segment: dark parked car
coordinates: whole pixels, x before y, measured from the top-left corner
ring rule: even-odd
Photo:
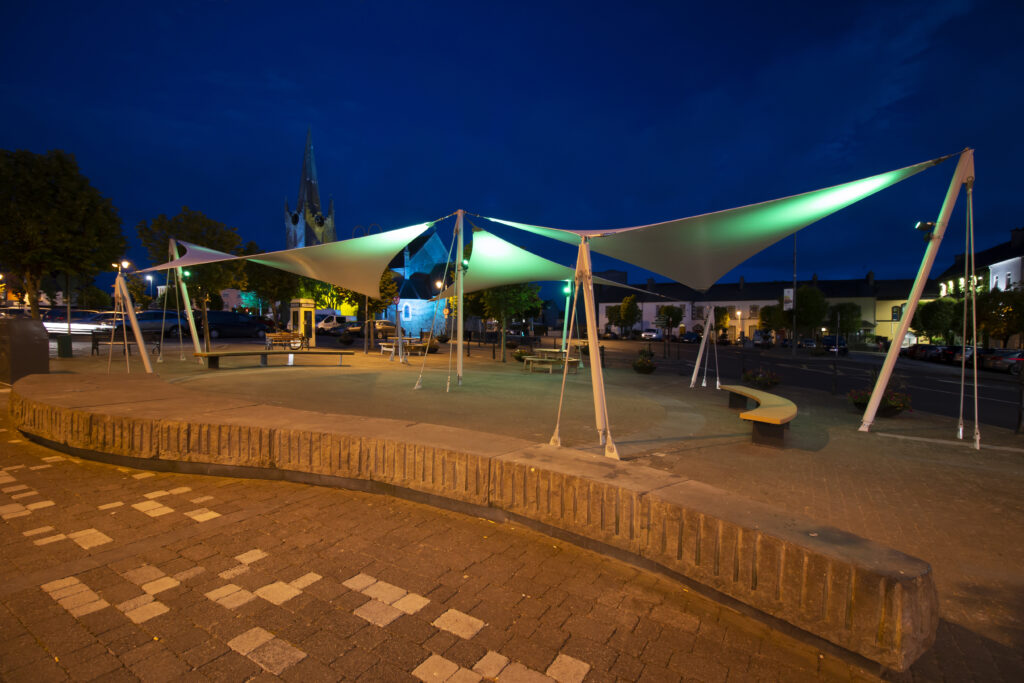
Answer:
[[[165,336],[177,336],[180,330],[186,335],[190,334],[186,314],[172,311],[165,312],[161,310],[148,310],[135,314],[141,331],[158,333],[162,328]],[[196,324],[201,323],[201,313],[195,313]],[[120,315],[115,328],[119,333],[121,325]],[[124,320],[130,327],[130,321]]]
[[[266,326],[257,317],[229,311],[209,311],[207,314],[210,338],[229,337],[251,337],[264,338],[266,333]],[[195,316],[198,334],[203,335],[202,327],[203,323],[201,312]]]
[[[700,335],[694,332],[688,332],[683,334],[680,340],[683,343],[700,343],[701,339]]]
[[[846,339],[841,336],[838,339],[838,347],[835,335],[829,335],[822,338],[822,344],[825,349],[826,348],[828,352],[834,354],[838,351],[839,355],[847,355],[849,352]]]
[[[1024,358],[1024,352],[1018,349],[996,349],[991,353],[984,356],[983,363],[984,368],[1001,372],[1008,372],[1014,374],[1019,374],[1021,370],[1021,363]]]

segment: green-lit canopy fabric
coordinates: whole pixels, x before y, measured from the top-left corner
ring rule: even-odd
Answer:
[[[464,280],[464,293],[505,285],[532,282],[574,280],[575,270],[531,253],[486,231],[476,228],[473,232],[471,258]],[[635,289],[614,281],[595,277],[593,283]],[[446,297],[455,296],[454,285],[449,287],[439,296]]]
[[[949,158],[945,156],[911,166],[832,187],[743,207],[650,225],[608,230],[569,230],[541,227],[492,218],[488,220],[577,245],[581,237],[588,237],[592,250],[649,270],[701,291],[706,290],[728,271],[762,250],[818,220]]]
[[[398,229],[336,242],[248,256],[236,256],[183,242],[177,243],[187,248],[187,254],[173,261],[147,269],[151,271],[179,267],[186,267],[221,261],[244,259],[329,283],[376,298],[381,297],[379,288],[381,275],[396,254],[435,223],[429,222]]]

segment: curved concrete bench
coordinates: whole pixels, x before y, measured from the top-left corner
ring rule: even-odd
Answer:
[[[846,532],[785,513],[773,507],[658,470],[502,436],[440,426],[294,410],[194,391],[147,376],[32,375],[18,381],[11,390],[10,411],[21,432],[69,453],[154,469],[280,478],[390,493],[495,519],[521,519],[553,535],[606,551],[696,582],[837,645],[897,670],[905,670],[933,644],[938,621],[937,596],[928,563]]]
[[[738,417],[753,423],[752,441],[759,444],[783,447],[785,430],[797,414],[797,406],[788,399],[764,391],[741,385],[720,385],[720,389],[729,391],[730,407],[745,410]],[[747,398],[756,401],[758,405],[754,410],[747,410]]]

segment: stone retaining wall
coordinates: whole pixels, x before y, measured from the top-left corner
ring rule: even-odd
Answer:
[[[479,508],[496,509],[640,557],[895,670],[905,670],[933,644],[938,621],[938,602],[929,564],[846,532],[781,512],[776,508],[658,470],[596,457],[582,452],[465,430],[376,419],[338,416],[266,406],[242,400],[227,401],[147,377],[125,382],[124,377],[34,375],[18,381],[11,394],[10,411],[20,431],[66,448],[144,461],[181,462],[268,469],[383,484]]]

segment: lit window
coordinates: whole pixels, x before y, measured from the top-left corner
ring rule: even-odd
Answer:
[[[408,320],[411,316],[410,306],[406,303],[403,308],[403,319],[404,319]]]
[[[999,277],[1000,276],[996,275],[993,278],[993,282],[992,287],[993,291],[1000,289],[999,282]]]
[[[945,283],[940,283],[940,297],[946,297],[948,292],[947,293],[947,288]]]
[[[1005,287],[1008,291],[1012,288],[1012,274],[1008,271],[1006,275]]]

